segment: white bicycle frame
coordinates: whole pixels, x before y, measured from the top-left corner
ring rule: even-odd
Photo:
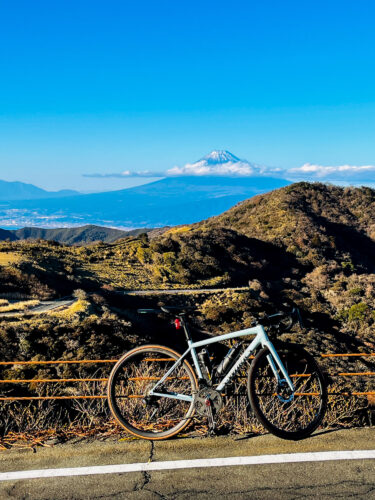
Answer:
[[[149,392],[150,396],[166,397],[190,402],[193,401],[193,396],[181,394],[169,391],[163,392],[159,392],[156,390],[185,358],[190,352],[192,357],[195,369],[199,379],[203,378],[200,365],[197,357],[196,348],[205,346],[222,341],[250,335],[255,335],[255,337],[215,389],[221,392],[239,368],[259,346],[267,347],[271,353],[266,357],[278,382],[285,380],[293,394],[295,390],[294,386],[284,366],[273,345],[269,339],[262,325],[258,325],[254,327],[237,331],[201,341],[194,342],[190,339],[187,340],[188,344],[188,348],[184,353],[155,385]],[[280,371],[284,378],[281,378]]]

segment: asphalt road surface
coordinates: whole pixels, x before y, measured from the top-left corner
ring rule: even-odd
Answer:
[[[237,499],[248,498],[260,499],[343,498],[375,499],[375,458],[320,461],[324,456],[324,452],[343,450],[373,450],[365,453],[375,457],[375,428],[368,428],[319,433],[303,441],[297,442],[284,441],[270,435],[236,440],[230,437],[177,439],[154,443],[136,440],[99,442],[58,445],[52,448],[40,448],[34,453],[30,450],[9,450],[0,452],[0,474],[9,471],[26,471],[40,469],[72,468],[82,475],[82,467],[109,466],[123,464],[154,464],[158,467],[167,462],[184,460],[235,457],[251,457],[252,462],[263,461],[265,455],[284,454],[286,458],[298,452],[303,457],[311,457],[311,453],[317,453],[311,462],[300,462],[172,469],[145,471],[31,479],[0,480],[0,498],[51,499],[105,499],[109,498],[144,499],[191,499],[226,498]]]
[[[225,288],[197,289],[164,289],[142,290],[124,290],[117,292],[124,295],[149,295],[172,294],[170,295],[179,294],[214,294],[220,292],[235,291],[239,292],[240,291],[250,291],[249,286],[245,287]]]
[[[60,299],[62,300],[46,301],[42,301],[36,306],[29,309],[22,310],[18,310],[7,312],[0,313],[0,317],[26,316],[29,315],[40,314],[61,308],[65,308],[69,307],[75,303],[78,299]]]

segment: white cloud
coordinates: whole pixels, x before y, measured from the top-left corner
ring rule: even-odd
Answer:
[[[165,171],[160,172],[148,171],[150,170],[134,172],[127,169],[121,173],[99,174],[86,174],[85,177],[97,177],[101,178],[108,177],[122,178],[127,177],[170,177],[193,176],[212,176],[235,177],[246,177],[268,175],[280,175],[283,171],[277,168],[271,168],[251,163],[246,160],[241,160],[227,151],[221,150],[212,152],[196,162],[186,164],[182,167],[176,166]]]
[[[228,151],[220,150],[212,152],[196,162],[187,164],[182,167],[176,166],[166,171],[166,176],[209,176],[246,177],[266,175],[272,175],[281,172],[281,170],[252,163],[246,160],[242,160],[236,157]]]
[[[187,176],[211,176],[234,177],[273,176],[295,181],[318,181],[358,185],[363,184],[370,185],[375,182],[375,165],[348,165],[328,166],[306,163],[302,166],[288,169],[273,168],[256,164],[243,159],[239,159],[228,151],[218,150],[213,151],[196,162],[174,167],[167,170],[158,172],[147,170],[134,172],[130,170],[126,170],[120,173],[100,174],[86,174],[85,177],[94,177],[105,178],[109,177],[118,178],[143,177],[148,178],[180,177]]]
[[[122,172],[118,173],[98,174],[100,173],[84,174],[83,173],[83,177],[90,178],[124,178],[135,177],[156,178],[165,177],[167,172],[160,172],[147,170],[143,171],[137,171],[139,172],[127,170]]]
[[[251,176],[259,174],[259,169],[249,163],[240,161],[238,162],[227,162],[214,165],[206,164],[208,163],[202,160],[192,164],[186,164],[185,166],[181,167],[176,166],[166,171],[166,176]]]
[[[360,166],[352,165],[325,166],[321,165],[307,163],[297,168],[292,168],[285,171],[285,175],[289,178],[294,179],[333,181],[340,181],[375,182],[375,165],[364,165]]]

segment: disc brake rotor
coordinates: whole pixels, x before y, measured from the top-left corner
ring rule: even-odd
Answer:
[[[280,381],[278,385],[277,396],[281,402],[285,403],[289,403],[290,402],[294,399],[294,393],[291,391],[287,382],[284,378],[283,380]]]

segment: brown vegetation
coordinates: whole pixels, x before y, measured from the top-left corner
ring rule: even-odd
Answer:
[[[100,243],[84,247],[73,247],[45,241],[27,242],[5,242],[0,244],[0,296],[5,300],[13,297],[39,299],[50,299],[72,294],[74,290],[81,289],[78,303],[71,309],[26,320],[19,318],[0,322],[0,358],[4,360],[83,359],[116,357],[136,343],[154,340],[181,350],[181,340],[168,324],[169,318],[137,317],[135,308],[180,302],[196,305],[200,311],[195,319],[196,335],[216,334],[249,326],[254,318],[294,304],[300,307],[306,323],[306,331],[301,333],[297,328],[282,337],[303,344],[315,355],[321,352],[375,352],[374,326],[375,317],[375,191],[367,188],[342,188],[320,184],[299,183],[246,201],[219,216],[197,224],[170,229],[150,239],[144,234],[123,239],[111,244]],[[92,375],[92,369],[72,365],[30,368],[15,365],[1,369],[1,378],[34,378],[83,377]],[[121,296],[122,289],[196,288],[250,285],[246,293],[228,291],[214,295],[172,296],[137,297]],[[375,371],[374,363],[368,359],[338,359],[323,362],[327,374],[332,378],[337,371]],[[345,386],[347,392],[373,389],[373,378],[350,377]],[[23,386],[2,386],[2,394],[35,394],[36,388],[30,384]],[[336,415],[328,422],[339,421],[342,415],[350,414],[355,405],[347,399],[343,403],[345,412],[336,401]],[[82,407],[67,408],[70,420],[89,413]],[[69,384],[59,389],[61,394],[71,394],[78,389]],[[109,368],[102,367],[100,376],[107,377]],[[243,413],[243,428],[250,428]]]

